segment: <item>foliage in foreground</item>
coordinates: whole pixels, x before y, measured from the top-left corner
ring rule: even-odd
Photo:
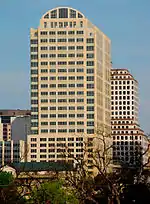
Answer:
[[[58,204],[77,204],[79,203],[77,199],[75,197],[71,191],[69,193],[69,189],[63,187],[63,183],[60,181],[51,181],[53,182],[48,182],[41,184],[41,185],[38,189],[34,189],[31,195],[32,199],[31,198],[30,203],[38,203],[43,204],[47,203],[54,204],[60,203]]]

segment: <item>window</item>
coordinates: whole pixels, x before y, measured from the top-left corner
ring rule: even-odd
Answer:
[[[68,42],[75,42],[75,39],[74,38],[70,38],[69,37]]]
[[[75,118],[75,114],[69,114],[69,118]]]
[[[63,38],[61,38],[56,41],[58,42],[67,42],[67,39]]]
[[[31,138],[31,142],[36,142],[37,140],[37,138]]]
[[[35,40],[32,40],[31,39],[30,44],[38,44],[38,40],[34,39]]]
[[[31,48],[31,52],[38,52],[38,47],[31,47],[30,50]]]
[[[58,114],[58,118],[67,118],[67,114]]]
[[[77,42],[84,42],[84,39],[82,38],[77,38]]]
[[[84,34],[84,31],[77,31],[77,35],[81,35]]]
[[[87,38],[87,43],[94,43],[94,38]]]
[[[47,43],[49,41],[46,39],[41,39],[41,43]]]
[[[70,18],[76,18],[76,11],[71,9],[70,10]]]
[[[87,96],[94,96],[94,92],[92,91],[87,91]]]
[[[88,53],[87,56],[87,58],[94,58],[94,54],[92,53]]]
[[[49,35],[55,35],[56,34],[55,31],[51,31],[50,30]]]
[[[58,31],[57,34],[60,35],[66,35],[66,31]]]
[[[87,118],[90,119],[94,119],[94,114],[87,114]]]
[[[84,131],[84,129],[77,129],[77,133],[83,133]],[[76,145],[78,144],[75,145],[78,146],[82,144],[80,144]]]
[[[84,80],[84,76],[77,76],[77,80]]]
[[[87,46],[86,50],[87,48],[87,51],[94,51],[94,46]]]
[[[87,124],[87,126],[94,126],[94,121],[88,121]]]
[[[94,61],[87,61],[87,66],[94,66]]]
[[[87,111],[94,111],[94,106],[87,106]]]
[[[70,35],[74,35],[75,33],[75,31],[68,31],[69,36]]]
[[[67,107],[65,106],[61,106],[63,107],[58,107],[58,110],[67,110]]]
[[[77,72],[84,72],[84,69],[83,68],[79,68],[78,67]]]
[[[59,10],[59,18],[68,18],[68,8],[62,8],[60,9]]]
[[[73,121],[69,122],[69,125],[75,125],[75,123],[76,122]],[[68,141],[69,141],[69,140],[68,139]]]
[[[56,69],[50,69],[49,72],[51,73],[55,73],[56,71]]]
[[[87,81],[94,81],[94,76],[87,76]]]
[[[84,118],[84,114],[77,114],[77,118]]]
[[[77,84],[77,87],[84,87],[84,84]]]
[[[57,10],[53,10],[52,12],[51,10],[51,18],[57,18]]]
[[[69,110],[75,110],[75,108],[76,107],[73,106],[69,107]]]
[[[77,46],[77,50],[83,50],[85,48],[82,46]]]
[[[94,73],[94,69],[87,69],[87,74],[93,74]]]
[[[80,98],[82,99],[77,99],[78,104],[79,103],[83,103],[84,101],[84,99]]]
[[[94,104],[94,99],[87,99],[87,104]]]
[[[75,46],[68,46],[68,50],[75,50]]]
[[[56,47],[55,46],[51,46],[50,45],[49,50],[56,50]]]

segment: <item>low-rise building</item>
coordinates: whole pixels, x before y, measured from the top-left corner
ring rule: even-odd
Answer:
[[[30,117],[31,113],[30,110],[21,110],[17,109],[19,110],[0,110],[0,141],[19,140],[26,140],[28,134],[30,134]]]
[[[27,153],[26,143],[22,140],[16,141],[10,140],[12,141],[0,141],[0,166],[7,165],[13,162],[16,163],[24,162],[26,161]]]

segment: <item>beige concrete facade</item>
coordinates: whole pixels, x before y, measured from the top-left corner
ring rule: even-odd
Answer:
[[[64,159],[62,153],[64,150],[59,149],[68,147],[70,152],[75,156],[81,156],[83,142],[85,138],[92,138],[95,134],[95,129],[102,124],[107,125],[110,129],[110,80],[111,58],[111,43],[109,38],[104,34],[94,25],[80,12],[74,9],[65,7],[52,9],[42,16],[39,27],[35,29],[32,28],[30,33],[31,47],[31,126],[32,134],[28,138],[29,150],[28,161],[61,161]]]
[[[11,140],[9,141],[0,141],[0,165],[9,165],[11,163],[25,162],[27,159],[27,155],[26,144],[23,140],[15,141]]]
[[[145,152],[148,147],[148,140],[144,133],[141,129],[138,121],[139,107],[138,82],[127,69],[112,69],[111,72],[111,123],[113,142],[113,158],[114,162],[125,163],[132,165],[136,164],[135,163],[135,152],[137,147],[141,147],[142,153]],[[145,154],[142,159],[144,164],[147,163],[147,155]]]

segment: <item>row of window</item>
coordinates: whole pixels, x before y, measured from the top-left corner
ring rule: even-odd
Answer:
[[[117,130],[119,131],[112,131],[112,134],[138,134],[138,131],[129,131],[131,130],[125,131],[121,131]]]
[[[57,92],[56,91],[52,92],[43,92],[39,93],[42,95],[40,96],[46,96],[51,95],[49,96],[54,95],[84,95],[84,91],[76,91],[78,92],[72,91],[67,92],[65,91],[61,91]],[[87,91],[86,94],[88,96],[94,96],[94,92],[92,91]]]
[[[128,111],[120,111],[118,112],[113,112],[110,114],[115,115],[130,115],[130,114],[134,115],[134,114],[133,110],[132,112]]]
[[[121,89],[119,90],[124,89],[134,89],[134,86],[111,86],[111,89],[114,90],[115,89],[116,90]]]
[[[58,88],[64,88],[71,87],[69,88],[74,87],[84,87],[84,85],[82,84],[68,84],[68,87],[67,84],[58,84],[56,87],[56,84],[51,84],[50,83],[49,88],[55,88],[58,86]],[[38,89],[38,85],[34,84],[32,84],[31,87],[32,90],[37,90]],[[93,89],[94,88],[94,84],[87,84],[87,89]],[[34,93],[31,93],[32,96],[37,96],[37,91],[36,93],[32,94]],[[47,85],[45,88],[48,88]],[[44,88],[44,86],[43,84],[43,87],[41,88]]]
[[[41,129],[41,133],[57,133],[55,132],[62,133],[68,133],[66,132],[72,133],[76,133],[74,132],[79,133],[83,133],[86,131],[83,129],[76,129],[78,130],[74,129],[68,129],[70,130],[66,129],[57,129],[59,130],[53,129],[48,129],[50,130],[46,129]],[[87,129],[87,134],[94,134],[94,129]]]
[[[71,54],[73,53],[66,55],[68,54],[56,54],[58,55],[54,54],[41,54],[41,58],[49,58],[47,57],[52,58],[57,58],[55,57],[62,58],[68,58],[66,57],[71,58],[75,58],[75,57],[79,58],[83,58],[84,56],[84,54],[83,53]],[[89,53],[85,56],[87,56],[87,58],[94,58],[94,54],[93,53]],[[38,55],[33,55],[32,53],[31,58],[32,59],[38,59]],[[59,65],[59,62],[58,63]]]
[[[113,136],[113,140],[121,140],[119,139],[124,140],[130,140],[128,139],[133,140],[135,139],[136,140],[140,139],[141,141],[141,136],[133,136],[135,137],[131,136]]]
[[[72,118],[76,118],[74,117],[80,118],[84,118],[84,114],[67,114],[69,115],[65,114],[41,114],[41,118],[57,118],[55,117],[62,118],[68,118],[66,117]],[[94,119],[94,114],[87,114],[87,118],[90,119]]]
[[[129,100],[132,99],[133,101],[134,97],[135,96],[130,97],[132,96],[114,96],[116,97],[112,96],[111,99],[114,100],[114,99],[117,100],[127,100],[125,99]],[[135,97],[135,99],[136,99],[136,98]]]
[[[131,105],[135,104],[135,106],[139,106],[138,105],[136,102],[132,101],[133,102],[127,101],[114,101],[116,102],[112,101],[111,104],[114,105],[128,105],[133,104]]]
[[[69,62],[65,61],[49,61],[51,62],[46,61],[42,61],[40,64],[42,65],[40,66],[48,66],[48,64],[52,66],[56,65],[63,66],[68,64],[69,65],[84,65],[84,61],[67,61]],[[94,66],[94,61],[87,61],[86,64],[86,66]],[[38,62],[31,62],[31,67],[38,67]]]
[[[43,106],[45,107],[41,107],[42,112],[44,110],[48,111],[49,110],[53,111],[51,110],[84,110],[85,109],[84,106],[76,106],[78,107],[72,106],[67,107],[69,106],[58,106],[60,107],[53,106],[47,107]],[[87,106],[87,111],[94,111],[94,106]],[[34,108],[33,106],[32,108]],[[32,109],[31,110],[32,112]]]
[[[120,84],[134,84],[134,81],[130,81],[124,80],[121,81],[117,80],[115,81],[111,81],[111,84],[117,84],[115,85]]]
[[[77,42],[84,42],[84,38],[50,38],[49,40],[46,38],[42,39],[41,40],[42,43],[44,41],[45,43],[45,39],[47,43],[49,41],[50,43],[61,42],[72,42],[70,43]],[[94,38],[87,38],[86,41],[86,43],[94,43]]]
[[[42,124],[40,125],[44,126],[48,126],[48,125],[52,126],[56,126],[56,123],[59,127],[59,125],[63,125],[63,126],[68,124],[69,125],[73,126],[78,125],[84,125],[84,121],[76,121],[78,122],[72,121],[69,122],[65,121],[51,122],[44,122],[46,121],[40,123]],[[94,126],[94,121],[87,121],[87,126]],[[35,122],[34,124],[33,122],[30,124],[36,126],[34,127],[38,126],[38,123]]]
[[[49,19],[49,18],[53,19],[58,18],[83,18],[83,15],[75,10],[66,8],[60,8],[57,10],[58,9],[53,10],[49,13],[47,13],[44,17],[44,19]]]
[[[84,72],[84,68],[76,68],[78,69],[72,68],[62,68],[60,69],[50,69],[49,72],[52,73],[57,73],[55,72],[62,73],[60,72],[65,73],[69,72],[67,73],[71,72],[74,73],[75,72],[79,73]],[[86,69],[87,74],[93,74],[94,72],[94,68],[89,68],[91,69]],[[38,74],[38,69],[32,69],[31,72],[31,74]],[[48,69],[41,69],[41,73],[48,73]]]
[[[132,119],[131,121],[125,120],[127,121],[111,121],[111,124],[133,124],[133,123]]]
[[[113,107],[112,105],[111,110],[132,110],[130,109],[134,110],[134,106],[117,106]]]
[[[129,94],[134,94],[134,91],[111,91],[112,96],[113,95],[115,95],[124,94],[122,95]]]
[[[141,145],[141,142],[135,141],[129,141],[131,142],[127,141],[123,142],[125,141],[116,141],[118,142],[114,141],[113,140],[113,145],[133,145],[131,146],[136,145]]]
[[[61,148],[57,149],[48,149],[50,150],[44,149],[40,149],[40,153],[48,153],[46,152],[52,153],[54,153],[57,152],[55,153],[60,152],[83,152],[83,149],[74,149],[76,150],[72,149],[67,149],[67,151],[64,149],[59,149]],[[31,153],[37,153],[37,149],[31,149]]]
[[[83,25],[83,21],[76,21],[78,22],[74,21],[70,21],[72,22],[44,22],[44,28],[53,28],[51,29],[56,28],[83,28],[84,24]],[[41,35],[42,35],[46,33],[42,31]],[[56,31],[51,31],[54,32]]]
[[[120,117],[117,116],[113,117],[112,115],[111,119],[113,120],[114,119],[134,119],[134,117],[130,116],[118,116]]]
[[[55,102],[62,103],[67,103],[67,102],[71,103],[75,103],[75,102],[79,103],[83,103],[84,101],[84,99],[82,98],[76,99],[72,98],[74,99],[59,99],[55,100],[57,99],[53,99],[47,100],[49,99],[41,99],[41,103],[48,103],[49,100],[49,103],[57,103]],[[91,99],[87,99],[87,104],[94,104],[94,99],[93,98]],[[31,104],[38,104],[38,100],[31,100]]]
[[[126,75],[122,76],[113,76],[110,78],[115,79],[132,79],[134,78],[129,75],[128,76]]]
[[[48,79],[52,81],[53,80],[84,80],[84,76],[67,76],[69,77],[65,76],[57,76],[59,77],[53,76],[49,77],[45,76],[42,76],[40,79],[44,81],[47,81]],[[94,76],[87,76],[86,79],[88,81],[94,81]],[[31,82],[38,82],[38,77],[31,77]]]
[[[73,137],[68,137],[70,138],[40,138],[40,142],[44,142],[49,141],[49,142],[54,141],[62,141],[60,142],[67,141],[76,141],[74,140],[79,141],[83,141],[83,137],[75,137],[77,138]],[[37,138],[31,138],[31,142],[37,142]]]

